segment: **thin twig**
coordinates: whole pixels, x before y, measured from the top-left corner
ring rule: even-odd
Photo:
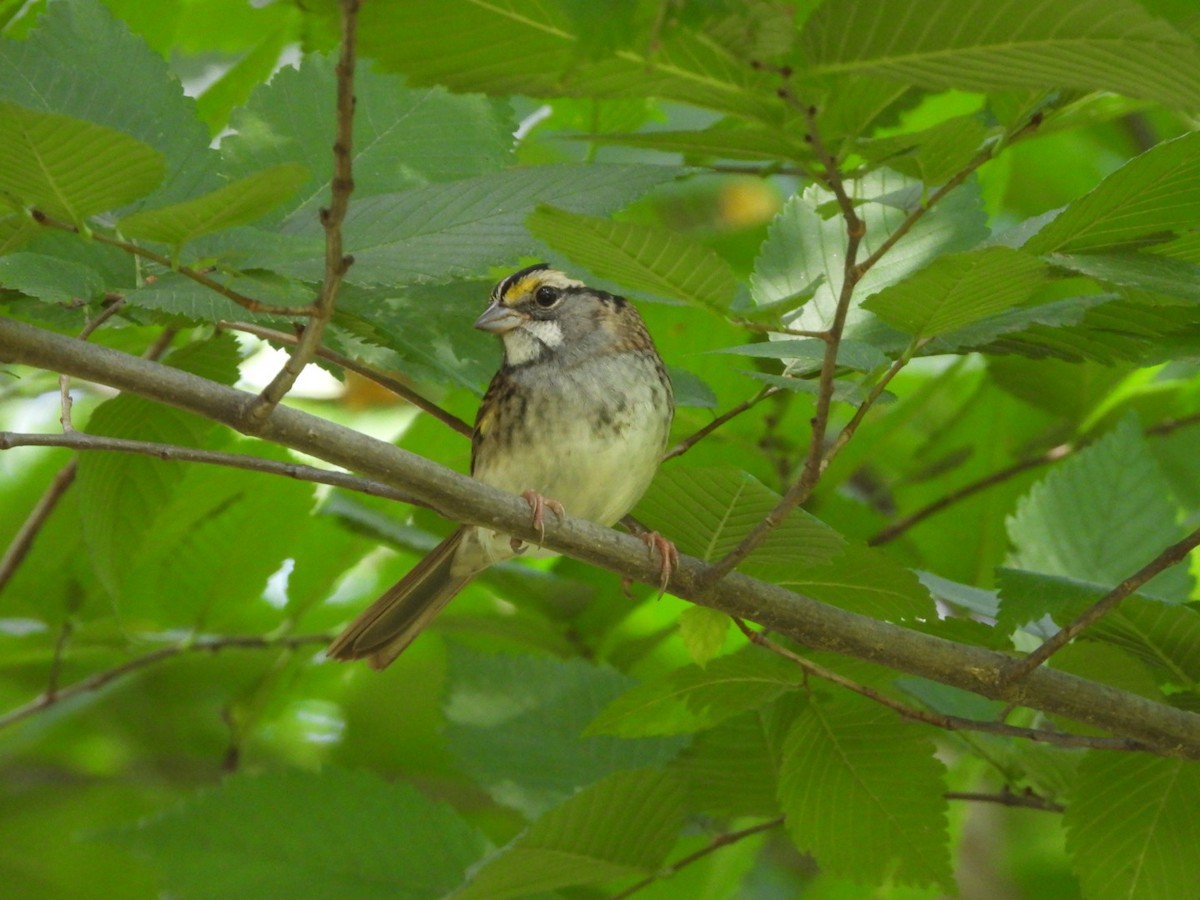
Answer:
[[[73,459],[57,472],[44,492],[9,544],[0,560],[0,594],[5,589],[31,548],[35,538],[62,497],[74,481],[77,471],[77,460]]]
[[[927,338],[914,341],[893,363],[873,387],[866,398],[860,403],[851,419],[840,432],[822,460],[822,471],[824,471],[847,444],[856,432],[867,413],[878,400],[888,385],[911,360],[914,354],[931,339]]]
[[[957,172],[932,194],[927,202],[913,210],[899,226],[889,234],[870,256],[863,260],[859,267],[861,275],[869,270],[900,240],[939,202],[949,193],[961,185],[970,175],[987,162],[994,158],[998,151],[1030,135],[1040,127],[1042,120],[1042,113],[1036,113],[1024,125],[1005,140],[994,142],[976,155],[965,167]]]
[[[738,404],[675,445],[662,458],[662,462],[682,455],[692,448],[698,442],[734,418],[752,408],[764,399],[777,393],[781,390],[773,386],[769,386],[762,389],[749,399]]]
[[[858,215],[841,177],[837,160],[823,144],[817,128],[815,107],[807,107],[806,112],[809,130],[807,137],[825,168],[825,179],[839,206],[846,224],[847,244],[844,258],[842,283],[830,326],[818,382],[815,413],[811,425],[810,445],[800,475],[773,510],[746,535],[736,548],[708,568],[701,586],[711,585],[722,578],[748,557],[789,514],[808,499],[820,479],[825,439],[833,395],[838,351],[856,285],[866,271],[857,264],[857,253],[866,234],[866,223]],[[790,98],[785,89],[781,95]]]
[[[169,258],[136,244],[112,237],[97,231],[92,231],[89,235],[91,240],[120,249],[133,256],[147,259],[184,276],[212,290],[251,312],[291,317],[307,317],[315,314],[315,306],[295,307],[275,306],[259,302],[228,287],[200,272],[187,266],[178,266]],[[80,235],[80,229],[74,224],[54,219],[38,209],[32,207],[29,212],[34,221],[43,226]]]
[[[354,187],[352,167],[352,141],[355,104],[354,81],[359,0],[340,0],[342,39],[336,71],[337,92],[336,105],[336,134],[333,149],[333,176],[331,180],[331,199],[329,207],[321,210],[320,218],[325,232],[325,258],[324,277],[315,305],[315,311],[286,363],[245,412],[245,420],[251,430],[260,425],[291,389],[299,375],[312,359],[320,346],[325,329],[333,316],[337,296],[343,277],[353,263],[353,256],[344,254],[342,228]]]
[[[289,463],[247,455],[219,452],[162,443],[126,439],[76,432],[65,434],[32,434],[0,432],[0,451],[24,446],[63,447],[79,451],[110,451],[147,455],[166,461],[189,462],[229,467],[323,484],[419,506],[427,506],[417,499],[388,485],[342,472],[332,471],[301,464]]]
[[[94,692],[123,677],[139,670],[183,654],[199,652],[216,652],[226,649],[296,649],[303,646],[328,643],[332,637],[323,633],[287,637],[233,636],[204,638],[160,648],[51,692],[44,693],[28,703],[0,716],[0,731],[68,699],[90,692]]]
[[[903,222],[884,239],[874,252],[860,263],[856,257],[866,231],[865,222],[859,217],[845,188],[837,158],[823,145],[816,124],[816,109],[808,106],[809,139],[818,158],[823,163],[825,180],[836,200],[846,224],[847,241],[841,288],[828,334],[826,351],[821,371],[811,432],[811,442],[801,474],[776,507],[728,554],[709,568],[703,584],[710,585],[734,569],[798,506],[807,501],[820,479],[827,461],[824,455],[824,441],[832,398],[837,353],[856,284],[902,239],[923,216],[978,168],[993,157],[1000,146],[1009,144],[1032,132],[1040,125],[1041,115],[1036,115],[1003,144],[997,142],[983,151],[932,194],[927,202],[910,213]],[[782,89],[780,95],[791,103],[796,102],[787,89]]]
[[[905,718],[931,725],[945,731],[977,731],[1062,746],[1125,751],[1151,751],[1151,747],[1136,740],[1125,738],[1105,738],[1013,726],[997,721],[985,721],[938,713],[912,707],[868,686],[858,683],[797,654],[750,628],[742,620],[735,618],[735,622],[749,640],[792,662],[809,675],[831,682],[889,708]]]
[[[722,848],[758,834],[772,830],[781,826],[785,820],[785,816],[779,816],[773,819],[740,830],[717,835],[707,845],[671,864],[665,868],[641,880],[622,892],[612,895],[611,900],[624,900],[659,880],[673,876],[683,869]]]
[[[1085,448],[1089,444],[1084,442],[1073,443],[1067,442],[1052,448],[1038,455],[1017,462],[948,493],[911,514],[876,533],[866,542],[871,546],[878,546],[889,542],[926,519],[988,488],[1004,482],[1026,471],[1060,461]],[[1145,429],[1144,434],[1149,437],[1165,436],[1179,429],[1200,424],[1200,413],[1162,421]]]
[[[1040,795],[1029,789],[1017,793],[1006,787],[998,794],[975,792],[964,792],[950,791],[943,794],[946,799],[990,803],[1013,807],[1030,809],[1049,812],[1062,813],[1066,810],[1065,806]]]
[[[469,437],[473,434],[472,426],[437,405],[398,380],[373,368],[325,347],[318,347],[315,355],[376,383],[436,418],[457,432]],[[251,323],[220,321],[217,327],[248,333],[267,340],[295,345],[300,339],[295,335]]]
[[[1005,674],[1005,681],[1011,683],[1019,680],[1041,665],[1060,649],[1085,630],[1097,622],[1121,602],[1163,571],[1186,560],[1191,551],[1200,545],[1200,529],[1196,529],[1187,537],[1165,549],[1137,572],[1124,580],[1072,622],[1047,639],[1026,657],[1015,662]]]
[[[1026,471],[1056,462],[1072,454],[1077,448],[1071,444],[1062,444],[1048,450],[1038,456],[1022,460],[949,493],[923,507],[916,512],[880,530],[867,541],[869,546],[878,546],[889,542],[931,516],[994,485],[1002,483]]]

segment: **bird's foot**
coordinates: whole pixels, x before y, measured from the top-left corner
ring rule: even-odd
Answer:
[[[557,500],[545,497],[533,490],[527,490],[520,495],[531,506],[531,525],[539,531],[538,546],[540,548],[544,539],[544,525],[545,509],[550,509],[560,519],[566,514],[563,505]],[[519,553],[523,552],[525,542],[518,538],[510,538],[510,543],[514,552]]]

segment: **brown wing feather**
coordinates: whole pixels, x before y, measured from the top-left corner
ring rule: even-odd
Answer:
[[[345,660],[367,658],[374,669],[383,669],[393,661],[469,581],[471,577],[453,577],[451,568],[465,530],[460,527],[427,555],[405,576],[355,619],[332,643],[326,652],[330,658]]]

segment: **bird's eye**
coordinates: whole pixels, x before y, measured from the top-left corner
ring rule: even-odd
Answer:
[[[535,297],[535,302],[540,306],[544,308],[549,308],[555,305],[559,299],[559,291],[554,287],[543,285],[536,290]]]

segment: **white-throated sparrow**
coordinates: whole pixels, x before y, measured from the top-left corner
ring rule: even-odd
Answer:
[[[537,526],[546,507],[611,526],[634,506],[653,478],[666,443],[674,409],[672,387],[658,353],[638,311],[624,298],[590,288],[541,263],[518,271],[495,285],[489,306],[474,326],[502,337],[505,358],[482,400],[474,427],[471,475],[486,484],[527,497]],[[467,583],[492,563],[512,557],[522,548],[521,542],[483,527],[460,526],[340,634],[326,652],[332,658],[346,660],[366,657],[376,670],[388,666]],[[654,543],[662,554],[665,579],[672,547],[659,539]]]

